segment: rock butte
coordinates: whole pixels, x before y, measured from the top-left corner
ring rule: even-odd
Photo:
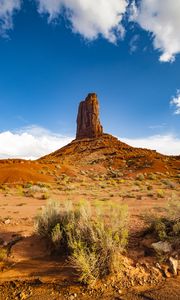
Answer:
[[[99,104],[97,96],[95,93],[90,93],[86,98],[84,101],[80,102],[78,111],[77,122],[77,126],[76,139],[92,138],[96,138],[102,136],[103,134],[103,128],[100,122],[99,117]]]
[[[84,101],[80,102],[78,111],[77,124],[76,139],[67,145],[37,160],[44,163],[50,162],[53,163],[57,163],[61,165],[61,170],[63,170],[62,166],[66,167],[66,172],[77,174],[83,169],[90,170],[98,174],[108,174],[110,168],[111,169],[118,170],[129,176],[136,176],[136,173],[141,172],[145,173],[158,172],[164,173],[168,172],[173,174],[177,173],[178,167],[180,170],[180,162],[179,157],[166,156],[151,150],[132,147],[122,142],[112,135],[103,133],[103,128],[100,122],[99,115],[99,104],[97,96],[95,93],[90,93]]]
[[[151,150],[133,147],[122,142],[112,135],[103,133],[103,128],[99,119],[99,103],[96,93],[91,93],[79,105],[77,120],[77,128],[76,139],[65,146],[35,161],[29,161],[13,159],[7,160],[0,160],[0,184],[8,183],[12,184],[32,182],[52,182],[57,181],[58,176],[65,174],[71,177],[77,177],[82,175],[81,172],[85,172],[83,176],[89,177],[90,175],[97,176],[116,176],[118,175],[132,177],[140,173],[154,173],[165,174],[161,176],[179,176],[180,164],[180,156],[166,156]]]

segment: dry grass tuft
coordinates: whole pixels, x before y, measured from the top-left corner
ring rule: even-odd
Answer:
[[[68,255],[71,263],[78,271],[80,281],[88,284],[92,283],[97,279],[109,274],[118,272],[121,266],[121,254],[127,243],[128,234],[127,225],[128,214],[126,206],[112,205],[113,204],[104,205],[100,205],[93,207],[87,202],[83,202],[76,206],[69,202],[64,204],[62,208],[57,202],[49,202],[40,215],[36,219],[36,229],[38,234],[48,239],[56,250],[61,253]]]

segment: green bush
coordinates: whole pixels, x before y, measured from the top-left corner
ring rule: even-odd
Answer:
[[[87,202],[82,203],[76,206],[69,202],[62,207],[57,202],[49,202],[40,215],[36,219],[36,229],[39,235],[48,238],[48,239],[56,250],[69,256],[69,259],[72,265],[79,273],[81,282],[88,284],[93,282],[97,279],[109,274],[117,272],[121,266],[121,254],[127,243],[128,234],[127,225],[128,214],[126,206],[112,205],[104,205],[93,207]]]

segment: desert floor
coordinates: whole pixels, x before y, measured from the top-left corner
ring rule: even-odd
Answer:
[[[145,256],[145,247],[148,240],[144,240],[142,233],[146,226],[142,215],[154,211],[161,213],[171,199],[179,199],[180,195],[180,190],[178,181],[172,183],[171,179],[164,178],[154,179],[142,178],[138,179],[132,178],[128,178],[120,180],[96,181],[91,181],[87,179],[82,182],[71,180],[67,177],[60,183],[37,184],[33,186],[23,186],[16,184],[12,185],[1,185],[0,194],[0,239],[4,245],[9,246],[8,259],[0,261],[0,299],[71,299],[134,299],[173,300],[180,299],[180,278],[169,275],[163,276],[161,272],[146,281],[145,279],[146,275],[146,271],[139,271],[140,266],[145,266],[153,269],[157,263],[156,257],[146,254]],[[126,256],[132,263],[134,275],[138,274],[143,279],[137,282],[131,278],[131,285],[127,280],[115,282],[117,278],[109,279],[96,287],[90,288],[80,285],[77,281],[77,275],[67,261],[62,257],[55,257],[51,255],[46,243],[36,233],[34,223],[34,219],[37,214],[41,213],[43,207],[49,200],[55,200],[63,203],[68,200],[75,202],[85,200],[89,201],[94,205],[97,203],[103,205],[109,202],[124,204],[128,205],[129,213],[129,242]]]

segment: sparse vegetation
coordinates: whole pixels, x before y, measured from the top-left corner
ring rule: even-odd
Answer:
[[[36,194],[42,194],[41,197],[41,199],[48,199],[49,197],[48,188],[42,184],[42,186],[38,184],[39,185],[32,185],[31,187],[31,185],[27,188],[24,190],[24,195],[27,197],[35,197]]]
[[[36,229],[38,234],[48,239],[51,243],[54,249],[69,256],[69,260],[79,273],[81,282],[88,284],[93,282],[97,279],[102,277],[108,274],[116,272],[121,266],[121,254],[127,243],[128,234],[127,225],[127,206],[111,205],[99,205],[93,208],[88,202],[84,202],[76,206],[69,202],[62,207],[56,202],[49,202],[40,215],[36,219]]]
[[[136,179],[137,180],[142,181],[146,178],[145,177],[144,175],[140,173],[141,174],[137,174]]]
[[[164,198],[164,191],[162,189],[158,189],[160,190],[157,190],[157,197],[160,198]]]
[[[150,174],[147,174],[147,179],[152,180],[156,180],[157,178],[156,174],[152,173],[148,173]]]
[[[45,200],[49,199],[50,196],[48,192],[44,192],[41,196],[42,201],[43,200]]]
[[[167,186],[167,188],[174,189],[176,188],[176,184],[168,179],[164,179],[162,180],[161,180],[163,184]]]
[[[7,249],[3,248],[1,248],[0,251],[0,262],[6,259],[7,257]]]
[[[162,214],[157,213],[149,214],[145,215],[145,220],[149,227],[148,231],[152,232],[156,236],[158,240],[163,241],[167,241],[171,242],[174,246],[175,247],[179,247],[180,245],[180,205],[179,201],[175,199],[174,201],[174,199],[170,201],[169,202],[166,208],[165,207]]]

